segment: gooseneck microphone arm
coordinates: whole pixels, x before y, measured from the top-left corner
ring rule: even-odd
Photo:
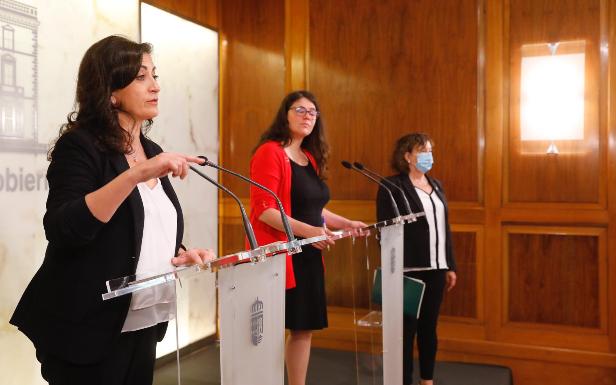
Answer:
[[[210,161],[204,156],[199,156],[199,158],[206,160],[202,166],[209,166],[230,174],[235,176],[263,190],[267,192],[274,197],[279,209],[283,226],[285,232],[289,242],[296,240],[291,229],[286,213],[280,200],[274,192],[268,188],[238,173],[225,168]]]
[[[358,172],[373,181],[381,186],[388,194],[390,198],[393,210],[396,217],[400,217],[400,213],[394,198],[392,194],[390,189],[383,183],[365,172],[356,167],[349,162],[343,160],[341,163],[343,167],[354,170]]]
[[[205,174],[201,172],[192,166],[189,166],[192,171],[193,171],[223,191],[228,194],[236,201],[239,206],[241,213],[243,223],[245,232],[248,238],[251,249],[256,249],[259,247],[251,224],[249,220],[244,207],[239,198],[232,192],[227,188],[214,180]]]
[[[405,207],[409,214],[413,214],[412,210],[411,210],[409,202],[402,188],[394,183],[375,172],[365,167],[362,163],[354,162],[353,164],[357,169],[362,170],[372,175],[388,185],[389,186],[395,188],[400,194],[403,200]]]

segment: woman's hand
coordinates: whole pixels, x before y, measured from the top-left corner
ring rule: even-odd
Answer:
[[[330,237],[334,235],[331,231],[324,226],[322,227],[311,226],[311,227],[307,233],[303,235],[305,238],[309,238],[324,235]],[[335,242],[329,238],[312,244],[310,244],[314,247],[320,250],[322,250],[330,246],[335,244]]]
[[[457,280],[457,276],[455,272],[453,271],[448,271],[446,277],[446,287],[448,292],[455,287]]]
[[[350,231],[351,232],[353,237],[369,236],[370,235],[370,231],[361,231],[361,229],[366,227],[368,226],[364,223],[360,221],[356,221],[350,220],[348,225],[345,229],[346,231]]]
[[[138,183],[165,176],[171,173],[172,177],[180,177],[180,179],[184,179],[188,173],[190,163],[203,164],[204,160],[200,158],[177,153],[171,153],[163,152],[151,158],[136,164],[131,170],[136,173]]]
[[[194,249],[184,250],[182,249],[178,252],[177,256],[171,259],[171,263],[175,266],[188,266],[196,264],[202,264],[206,262],[210,261],[217,258],[212,249],[200,249],[196,248]]]

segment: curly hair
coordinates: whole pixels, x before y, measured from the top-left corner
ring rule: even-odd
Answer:
[[[410,133],[399,138],[396,142],[391,160],[391,166],[393,170],[402,173],[409,173],[409,166],[407,161],[404,156],[408,152],[412,152],[413,149],[422,147],[429,143],[433,146],[434,142],[428,134],[422,133]]]
[[[136,78],[141,67],[143,55],[152,53],[152,46],[148,43],[136,43],[122,36],[112,35],[101,40],[92,45],[86,52],[80,64],[78,75],[74,109],[67,117],[67,122],[60,127],[58,139],[67,132],[75,130],[86,130],[92,133],[96,139],[96,144],[101,150],[122,153],[132,153],[131,142],[131,134],[121,127],[118,118],[118,110],[111,103],[111,95],[114,91],[125,88]],[[152,120],[147,120],[144,125],[146,132],[152,124]],[[53,151],[53,144],[48,153],[48,158],[51,159]]]
[[[284,146],[290,144],[292,139],[287,116],[289,110],[294,102],[302,98],[306,98],[315,105],[316,110],[321,111],[315,96],[307,90],[298,90],[290,93],[283,99],[271,125],[261,136],[255,150],[262,144],[267,141],[275,141],[280,143]],[[315,124],[311,133],[303,139],[301,147],[309,151],[314,157],[319,169],[319,176],[323,181],[327,176],[327,163],[329,156],[329,145],[326,138],[324,123],[320,114],[316,119]]]

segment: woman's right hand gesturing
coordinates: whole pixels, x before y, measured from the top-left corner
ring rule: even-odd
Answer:
[[[178,177],[183,180],[188,175],[189,163],[204,164],[204,159],[177,153],[173,153],[163,152],[132,167],[132,170],[136,173],[138,183],[165,176],[169,174],[173,177]]]
[[[138,163],[99,189],[88,194],[85,197],[86,204],[95,218],[104,223],[108,222],[122,203],[136,187],[137,183],[146,182],[152,179],[162,177],[171,173],[173,177],[185,178],[188,172],[189,167],[189,163],[203,164],[204,160],[200,158],[176,153],[161,153],[154,157]]]

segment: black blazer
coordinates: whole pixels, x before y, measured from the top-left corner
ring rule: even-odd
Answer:
[[[426,217],[419,217],[417,222],[406,224],[404,226],[404,267],[430,267],[430,258],[429,227]],[[427,178],[434,191],[443,203],[445,211],[446,229],[446,259],[449,271],[456,271],[456,266],[452,248],[451,233],[448,217],[448,207],[444,192],[441,183],[437,180],[426,175]],[[425,211],[419,197],[407,174],[402,173],[394,176],[387,177],[388,180],[402,188],[413,212],[418,212]],[[378,192],[376,201],[377,219],[379,221],[395,217],[390,198],[385,190],[381,187]],[[405,205],[400,193],[397,189],[391,188],[393,196],[402,215],[406,214]]]
[[[120,333],[128,311],[131,297],[127,295],[103,302],[101,295],[106,291],[105,281],[135,273],[143,236],[144,207],[136,187],[120,206],[108,223],[102,223],[92,215],[85,202],[85,195],[98,189],[129,168],[124,154],[103,151],[96,145],[92,135],[82,130],[66,133],[57,141],[47,173],[49,191],[43,223],[48,244],[43,262],[22,296],[10,321],[32,340],[36,349],[74,363],[87,364],[102,360]],[[183,217],[177,197],[167,177],[160,180],[164,190],[177,211],[176,251],[181,243],[183,231]],[[147,157],[152,157],[162,152],[161,147],[141,135],[141,141]],[[159,340],[164,336],[167,323],[159,324]]]

